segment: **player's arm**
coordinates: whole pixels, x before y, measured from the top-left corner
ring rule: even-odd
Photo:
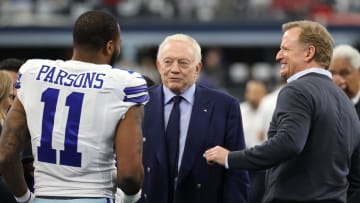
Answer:
[[[27,127],[26,116],[25,111],[23,106],[17,98],[15,100],[10,110],[7,115],[5,120],[0,138],[0,170],[3,177],[8,187],[13,194],[17,197],[21,197],[28,193],[28,190],[23,173],[23,168],[21,162],[21,153],[24,148],[25,144],[30,140],[29,132]]]
[[[144,105],[135,105],[130,108],[125,115],[124,119],[123,119],[118,123],[115,139],[115,146],[117,161],[117,184],[120,189],[127,195],[132,195],[137,194],[140,190],[142,185],[144,173],[142,161],[142,122],[144,114]]]

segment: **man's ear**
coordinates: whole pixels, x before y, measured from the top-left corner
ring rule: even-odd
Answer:
[[[156,66],[159,73],[160,73],[161,66],[159,60],[156,60]]]
[[[310,45],[307,49],[305,55],[305,61],[310,61],[315,57],[316,49],[313,45]]]
[[[200,74],[203,64],[202,66],[202,62],[199,62],[196,66],[196,71],[198,75]]]

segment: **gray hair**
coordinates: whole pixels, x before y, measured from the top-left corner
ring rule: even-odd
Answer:
[[[360,54],[358,50],[353,47],[349,45],[342,44],[335,47],[335,50],[334,48],[332,59],[340,59],[338,58],[344,59],[348,59],[353,67],[358,70],[360,69]]]
[[[195,54],[195,62],[200,64],[202,56],[201,55],[201,48],[197,41],[193,38],[187,35],[183,34],[175,34],[173,35],[167,36],[159,46],[157,54],[157,59],[159,59],[159,54],[160,52],[166,44],[170,41],[178,41],[186,43],[190,43],[190,45],[194,48]]]

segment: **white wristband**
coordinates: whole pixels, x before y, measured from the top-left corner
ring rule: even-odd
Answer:
[[[20,203],[28,203],[32,202],[33,198],[34,199],[33,195],[30,191],[29,188],[27,191],[23,196],[19,197],[14,196],[17,202]]]
[[[132,195],[127,195],[119,188],[118,187],[116,193],[115,198],[116,196],[115,201],[117,203],[133,203],[137,201],[141,198],[141,194],[142,190],[140,189],[136,194]]]

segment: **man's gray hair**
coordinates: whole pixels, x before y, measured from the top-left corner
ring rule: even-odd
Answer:
[[[173,35],[167,36],[159,46],[157,54],[157,59],[159,59],[159,56],[160,52],[165,45],[170,41],[178,41],[186,43],[190,43],[190,45],[194,48],[195,54],[195,62],[200,64],[202,56],[201,55],[201,48],[197,41],[193,38],[187,35],[183,34],[175,34]]]
[[[360,55],[359,51],[355,48],[349,45],[341,44],[343,45],[339,45],[334,48],[332,59],[348,59],[353,67],[358,70],[360,69]]]

